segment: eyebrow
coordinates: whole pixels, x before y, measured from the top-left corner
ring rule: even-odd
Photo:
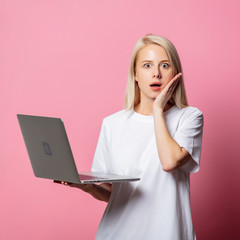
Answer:
[[[147,62],[154,62],[151,60],[143,60],[142,63]],[[168,60],[162,60],[159,62],[171,62]]]

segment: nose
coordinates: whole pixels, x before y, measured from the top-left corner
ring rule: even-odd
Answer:
[[[161,78],[161,73],[159,68],[158,67],[154,69],[154,73],[153,78],[156,77],[157,78]]]

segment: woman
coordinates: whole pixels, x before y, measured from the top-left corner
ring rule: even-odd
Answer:
[[[126,182],[109,184],[105,183],[100,185],[90,184],[83,185],[61,182],[63,184],[79,188],[89,193],[97,199],[108,202],[97,232],[96,239],[147,240],[195,240],[196,236],[192,222],[190,203],[190,173],[198,172],[200,165],[203,123],[203,114],[198,108],[188,106],[184,85],[180,60],[177,51],[171,42],[162,36],[148,34],[137,42],[130,61],[129,74],[126,92],[124,109],[108,116],[103,119],[101,130],[93,161],[92,170],[116,173],[136,176],[142,179],[136,182]]]

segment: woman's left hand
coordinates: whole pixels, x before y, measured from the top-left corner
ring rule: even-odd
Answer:
[[[160,109],[159,108],[163,111],[167,103],[170,99],[174,90],[176,87],[180,77],[182,76],[182,73],[178,73],[173,79],[169,81],[169,82],[156,98],[153,103],[153,109],[156,108]]]

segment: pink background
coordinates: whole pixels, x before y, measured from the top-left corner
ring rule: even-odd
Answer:
[[[187,92],[190,105],[197,107],[204,112],[205,121],[201,165],[200,172],[191,175],[191,199],[193,220],[198,240],[227,239],[236,239],[240,227],[239,140],[240,131],[239,92],[240,87],[239,68],[239,44],[240,40],[239,27],[239,1],[204,0],[200,1],[185,0],[181,1],[125,0],[118,1],[102,0],[86,1],[72,0],[0,0],[0,110],[0,239],[59,239],[93,239],[106,204],[96,200],[82,191],[55,184],[48,180],[36,178],[34,176],[16,117],[17,113],[60,117],[64,120],[78,168],[82,170],[90,170],[103,117],[122,109],[130,56],[137,40],[148,32],[165,36],[173,42],[179,52],[183,67]]]

